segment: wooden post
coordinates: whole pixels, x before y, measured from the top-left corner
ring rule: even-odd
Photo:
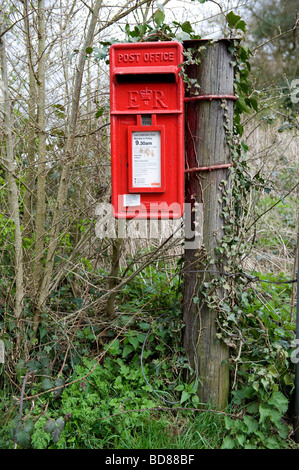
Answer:
[[[184,344],[192,367],[198,371],[198,395],[201,403],[207,403],[222,409],[227,405],[229,390],[229,374],[228,363],[229,353],[227,345],[217,339],[217,311],[209,308],[203,295],[199,293],[199,287],[218,277],[221,269],[221,261],[215,252],[215,248],[223,236],[222,205],[219,201],[221,196],[221,181],[229,178],[230,155],[225,126],[232,129],[233,123],[233,96],[234,71],[231,63],[233,58],[228,49],[230,40],[223,40],[213,43],[201,41],[188,41],[184,44],[185,48],[193,51],[193,57],[200,57],[200,63],[187,66],[186,72],[190,80],[195,79],[200,86],[199,93],[202,99],[190,100],[197,90],[192,86],[190,91],[186,91],[186,169],[198,168],[197,170],[186,172],[186,203],[202,203],[203,217],[202,246],[189,249],[185,249],[183,314],[185,323]],[[200,171],[199,167],[215,168],[210,171]],[[216,293],[221,300],[223,291],[220,287]],[[213,262],[207,264],[207,254]],[[219,97],[224,95],[227,97],[225,102]]]

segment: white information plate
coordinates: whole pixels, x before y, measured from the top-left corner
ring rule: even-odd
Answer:
[[[140,194],[124,194],[123,197],[123,203],[124,207],[137,206],[141,205],[140,204]]]
[[[147,131],[149,132],[134,131],[132,134],[132,188],[157,188],[161,187],[161,131]]]

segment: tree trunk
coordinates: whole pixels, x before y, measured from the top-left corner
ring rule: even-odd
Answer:
[[[27,158],[26,185],[28,189],[25,190],[24,203],[24,211],[22,224],[23,226],[23,239],[27,238],[31,238],[34,229],[33,218],[33,196],[35,173],[34,167],[35,163],[35,149],[36,127],[36,83],[33,66],[33,50],[30,35],[30,27],[28,13],[28,0],[24,0],[24,21],[26,40],[26,45],[28,66],[29,86],[28,111],[28,133]],[[27,272],[27,278],[29,278],[31,270],[31,255],[25,251],[25,255],[24,259]]]
[[[15,172],[13,142],[11,123],[11,115],[10,108],[11,104],[8,89],[8,78],[4,36],[0,37],[0,49],[1,71],[3,86],[3,100],[4,104],[3,108],[4,114],[4,130],[6,138],[6,158],[3,158],[4,165],[7,171],[8,193],[11,221],[12,220],[14,224],[14,234],[15,256],[14,260],[15,286],[14,315],[16,320],[16,325],[17,331],[21,326],[22,312],[23,308],[24,288],[23,263],[22,240],[19,213],[19,193],[16,181]],[[16,335],[17,340],[21,339],[19,334]],[[0,18],[0,32],[1,34],[2,27]]]
[[[221,181],[228,179],[229,169],[219,169],[214,171],[188,173],[186,180],[186,202],[192,204],[196,202],[203,205],[203,232],[202,236],[203,246],[185,250],[185,270],[183,312],[185,324],[184,344],[191,364],[198,374],[198,394],[200,401],[221,408],[226,406],[229,392],[228,347],[216,338],[217,328],[217,310],[208,307],[204,295],[200,291],[204,284],[218,277],[221,270],[222,260],[216,255],[215,250],[223,235],[222,205],[219,201],[221,194]],[[232,129],[233,121],[233,102],[229,100],[224,104],[220,99],[191,101],[187,104],[186,117],[186,155],[188,168],[230,163],[230,154],[225,125]],[[212,44],[202,41],[188,42],[187,48],[194,48],[194,57],[200,57],[200,64],[187,66],[187,76],[191,79],[195,79],[200,86],[200,95],[233,95],[233,77],[232,56],[228,51],[229,41],[223,40]],[[223,296],[223,289],[218,289],[216,293],[220,300]],[[190,96],[194,95],[196,89],[192,86]],[[205,46],[204,52],[198,53]],[[212,261],[207,263],[207,257]]]
[[[34,297],[36,298],[38,291],[43,269],[44,247],[45,223],[45,203],[46,197],[45,193],[46,151],[45,120],[45,63],[46,59],[45,52],[45,0],[38,0],[38,83],[38,114],[37,118],[38,130],[38,151],[37,174],[36,209],[35,240],[35,255],[33,271],[34,289]]]

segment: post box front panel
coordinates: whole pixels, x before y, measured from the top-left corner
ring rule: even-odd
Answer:
[[[110,51],[111,71],[111,153],[112,185],[112,202],[115,218],[178,218],[182,216],[184,200],[184,141],[183,88],[178,66],[182,61],[182,46],[177,43],[138,43],[112,46]],[[136,67],[136,61],[141,67]],[[153,71],[153,64],[157,63]]]

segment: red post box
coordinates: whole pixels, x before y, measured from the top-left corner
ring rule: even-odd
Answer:
[[[110,95],[112,204],[115,218],[169,219],[182,217],[184,202],[184,89],[179,66],[183,60],[183,47],[179,42],[164,42],[134,43],[112,45],[110,49]]]

